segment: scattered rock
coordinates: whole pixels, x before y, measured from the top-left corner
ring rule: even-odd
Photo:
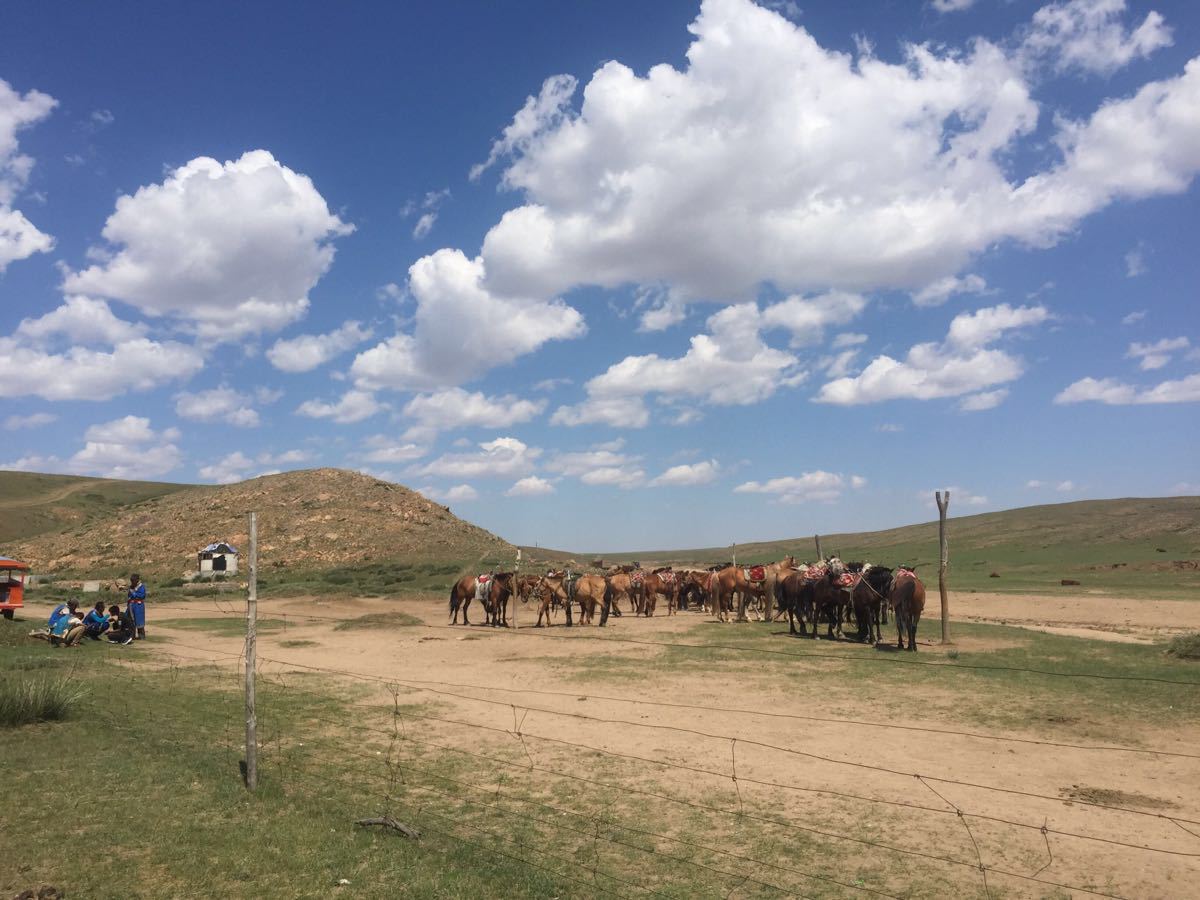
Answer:
[[[999,578],[1000,574],[997,572],[993,572],[989,574],[989,578]]]

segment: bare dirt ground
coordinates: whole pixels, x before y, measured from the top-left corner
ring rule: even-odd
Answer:
[[[428,704],[438,715],[520,732],[527,737],[430,726],[442,739],[476,751],[500,748],[543,766],[571,767],[623,785],[800,824],[802,831],[781,830],[756,819],[704,816],[629,795],[619,807],[642,822],[813,872],[835,875],[841,882],[791,880],[794,889],[811,896],[856,896],[862,887],[916,896],[1044,897],[1107,896],[1162,898],[1193,896],[1200,881],[1200,824],[1200,771],[1200,728],[1192,721],[1127,722],[1116,712],[1072,724],[1069,716],[982,724],[970,714],[971,677],[948,669],[942,682],[911,691],[900,667],[888,689],[864,691],[855,685],[862,667],[827,659],[767,660],[753,653],[715,653],[673,668],[667,648],[591,638],[631,638],[665,642],[696,642],[697,627],[723,629],[732,645],[752,629],[772,629],[787,648],[786,626],[708,624],[700,612],[638,620],[626,613],[604,630],[579,628],[534,629],[528,608],[519,631],[446,627],[445,601],[293,599],[259,601],[259,617],[286,621],[286,628],[261,635],[258,652],[267,677],[316,667],[397,681],[407,702]],[[1109,640],[1147,640],[1175,630],[1200,629],[1200,603],[960,594],[953,598],[955,615],[966,622],[1003,623]],[[194,602],[151,611],[154,634],[167,640],[149,648],[183,663],[235,666],[243,639],[171,627],[172,619],[230,616]],[[434,626],[335,630],[336,620],[400,609]],[[537,735],[645,759],[590,762],[589,754],[534,739]],[[935,646],[936,617],[923,622],[922,661],[946,662]],[[971,637],[962,650],[1000,649],[1014,640]],[[848,655],[874,653],[864,646],[804,644]],[[357,681],[377,701],[389,697],[383,685]],[[711,775],[661,766],[658,761],[708,770]],[[766,867],[756,872],[766,881],[784,877]],[[480,783],[493,778],[481,764]]]

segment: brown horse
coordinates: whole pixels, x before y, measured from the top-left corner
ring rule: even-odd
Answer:
[[[777,580],[775,587],[775,599],[779,612],[787,612],[789,623],[789,634],[796,634],[796,621],[800,624],[799,635],[807,636],[806,618],[813,616],[813,582],[806,577],[804,571],[796,570],[786,574]],[[813,637],[816,635],[816,621],[813,617]]]
[[[925,603],[925,588],[913,569],[901,567],[893,575],[888,593],[888,604],[894,611],[898,634],[898,649],[916,652],[916,632]],[[905,633],[908,637],[908,647],[905,647]]]
[[[640,605],[643,612],[647,617],[653,617],[659,595],[665,596],[667,603],[667,616],[674,615],[680,577],[668,567],[656,570],[645,576],[642,585],[641,600]]]
[[[514,592],[514,572],[504,572],[493,574],[485,586],[482,599],[485,609],[485,624],[507,626],[507,611],[508,601]],[[461,607],[464,625],[469,625],[468,610],[470,603],[477,596],[478,576],[464,576],[451,587],[449,602],[451,625],[458,625],[457,618]]]
[[[613,614],[620,616],[618,601],[622,598],[628,599],[631,611],[636,614],[641,611],[638,607],[638,599],[641,595],[641,588],[634,583],[641,578],[635,578],[635,570],[624,566],[620,569],[629,571],[621,571],[606,577],[614,593]]]
[[[747,596],[752,596],[762,599],[765,595],[765,580],[752,582],[746,576],[745,570],[741,567],[731,565],[713,573],[709,581],[708,589],[713,607],[713,612],[719,622],[728,622],[727,611],[732,611],[732,598],[736,592],[740,597],[737,621],[747,621],[745,613]]]
[[[542,627],[543,616],[547,627],[551,624],[551,616],[557,601],[566,609],[566,623],[569,628],[573,625],[572,604],[568,597],[567,588],[565,582],[565,573],[549,573],[540,578],[534,593],[539,596],[539,607],[537,623],[535,627]]]

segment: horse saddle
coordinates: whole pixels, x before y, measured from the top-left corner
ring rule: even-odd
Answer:
[[[641,571],[633,571],[630,575],[631,584],[635,587],[641,587],[645,578],[645,573]]]
[[[893,579],[903,577],[916,578],[917,576],[915,570],[904,567],[898,567],[893,574]]]
[[[489,573],[477,575],[476,580],[476,589],[475,600],[483,600],[488,590],[488,586],[493,576]]]
[[[838,587],[849,588],[856,586],[861,577],[858,573],[848,572],[845,572],[835,577],[834,582]]]
[[[765,581],[766,575],[764,566],[759,565],[757,566],[747,567],[743,570],[747,581],[754,582],[758,582]]]

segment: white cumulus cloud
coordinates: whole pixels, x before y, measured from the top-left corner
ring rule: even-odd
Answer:
[[[1164,381],[1152,387],[1141,387],[1113,378],[1101,378],[1086,377],[1075,382],[1059,393],[1054,399],[1055,404],[1069,404],[1083,402],[1098,402],[1110,405],[1140,405],[1200,402],[1200,372],[1180,379]]]
[[[521,496],[543,496],[555,493],[554,484],[549,480],[533,475],[519,479],[509,489],[505,491],[505,495],[510,497]]]
[[[955,316],[943,343],[921,343],[912,347],[903,361],[886,356],[878,356],[857,376],[836,379],[825,384],[816,397],[816,401],[844,405],[854,405],[902,398],[927,399],[961,396],[1014,380],[1025,371],[1021,360],[1004,351],[988,347],[1007,332],[1041,324],[1049,318],[1049,311],[1043,306],[1017,307],[1002,304]],[[990,400],[1003,400],[993,393],[990,397],[973,402],[986,404]]]
[[[832,502],[839,499],[847,487],[857,489],[866,485],[866,479],[859,476],[847,477],[841,474],[820,470],[805,472],[798,476],[786,476],[770,479],[764,482],[750,481],[740,484],[733,489],[735,493],[767,495],[772,502],[791,504],[810,502]]]
[[[416,423],[405,436],[415,440],[428,440],[438,432],[469,427],[496,427],[527,422],[543,412],[548,404],[545,400],[526,400],[513,395],[488,396],[480,392],[468,392],[461,388],[452,388],[429,394],[417,395],[403,407],[403,415]]]
[[[117,317],[106,302],[78,295],[67,297],[59,307],[37,318],[24,318],[17,329],[17,335],[40,342],[44,342],[55,336],[62,336],[76,344],[103,344],[112,345],[141,337],[147,332],[145,325],[125,321]]]
[[[49,400],[110,399],[131,391],[147,391],[176,380],[186,380],[204,367],[204,357],[200,350],[192,346],[172,341],[159,343],[145,338],[123,341],[108,351],[75,346],[61,353],[51,352],[10,339],[0,338],[0,397],[37,396]]]
[[[1156,50],[1172,44],[1172,33],[1160,13],[1151,10],[1136,28],[1129,28],[1120,20],[1127,4],[1124,0],[1062,0],[1048,4],[1037,11],[1025,36],[1021,52],[1029,57],[1048,59],[1055,68],[1061,71],[1075,69],[1088,73],[1109,74],[1137,59],[1147,57]]]
[[[257,427],[260,423],[259,414],[253,407],[251,398],[232,388],[222,386],[217,388],[180,394],[176,396],[175,411],[181,418],[208,423],[221,422],[240,427]]]
[[[712,482],[719,475],[720,469],[716,460],[709,460],[691,464],[682,464],[671,467],[649,482],[650,486],[685,486],[705,484]]]
[[[274,368],[290,373],[311,371],[371,338],[373,330],[356,321],[348,321],[337,329],[324,334],[305,334],[293,338],[277,340],[265,353]]]
[[[54,242],[52,238],[35,227],[23,213],[12,205],[20,191],[25,187],[34,162],[31,157],[19,151],[18,132],[46,118],[58,103],[54,98],[36,90],[30,90],[23,95],[0,78],[0,275],[9,264],[52,249]]]
[[[1165,338],[1153,343],[1133,342],[1126,353],[1127,358],[1138,359],[1140,368],[1144,371],[1152,371],[1165,367],[1171,360],[1173,354],[1177,351],[1188,349],[1190,345],[1189,339],[1184,336],[1173,338]]]
[[[401,332],[356,356],[350,372],[361,388],[370,389],[424,390],[461,384],[533,351],[549,341],[580,337],[587,331],[581,313],[562,302],[504,296],[489,291],[484,282],[484,266],[481,259],[468,259],[461,251],[442,249],[410,266],[409,288],[417,304],[413,332]]]
[[[541,448],[531,447],[516,438],[507,436],[478,444],[478,451],[445,454],[413,470],[414,474],[452,479],[463,478],[498,478],[523,476],[531,472],[537,458],[542,454]]]
[[[333,239],[354,230],[331,212],[309,178],[289,169],[264,150],[254,150],[228,163],[201,156],[172,171],[162,183],[149,185],[119,199],[102,232],[107,246],[99,251],[103,260],[81,271],[68,274],[63,285],[67,291],[122,301],[150,315],[177,317],[193,324],[201,335],[218,340],[279,329],[303,316],[309,307],[308,293],[334,261]]]
[[[374,415],[387,407],[377,401],[373,393],[359,390],[349,390],[338,400],[331,403],[315,400],[304,401],[296,410],[297,414],[311,418],[328,418],[340,424],[348,424],[361,421]]]
[[[0,468],[30,471],[43,471],[123,479],[148,479],[161,477],[178,468],[184,457],[176,443],[182,437],[177,429],[169,428],[160,432],[152,429],[148,418],[129,415],[122,418],[91,426],[85,431],[83,448],[64,461],[55,456],[41,457],[33,456],[2,464]]]

